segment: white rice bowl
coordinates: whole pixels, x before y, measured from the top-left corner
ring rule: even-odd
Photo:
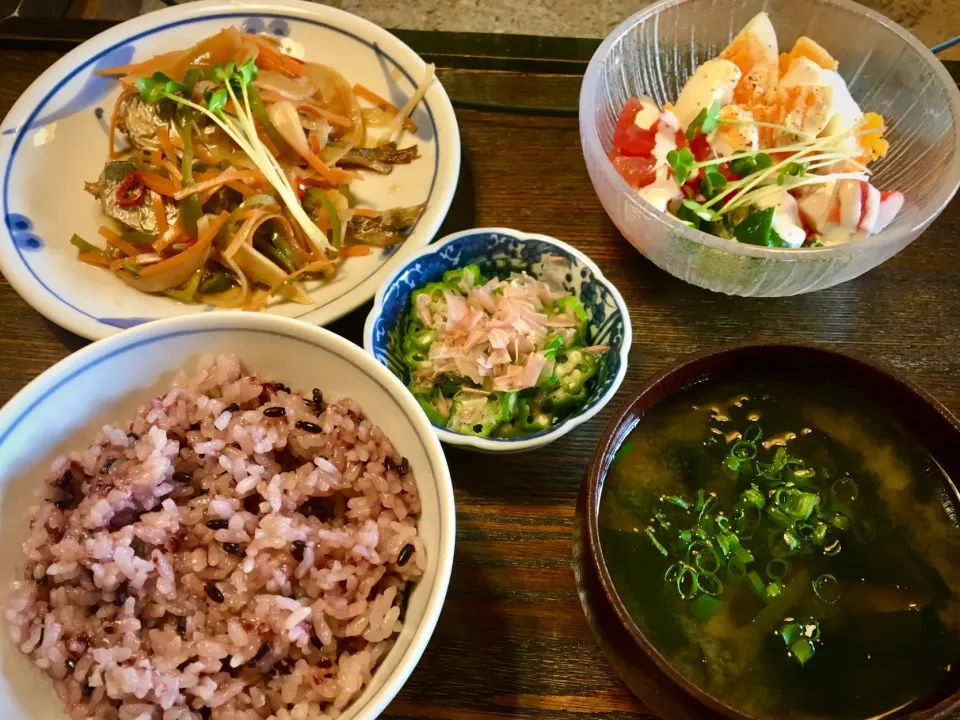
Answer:
[[[0,697],[11,720],[61,716],[66,706],[75,718],[143,720],[375,717],[404,683],[433,630],[449,577],[453,540],[453,502],[448,472],[437,442],[420,412],[396,379],[352,345],[324,330],[268,316],[239,313],[156,322],[90,347],[53,367],[0,411],[0,536],[7,549],[0,566],[8,638],[0,642],[4,661]]]

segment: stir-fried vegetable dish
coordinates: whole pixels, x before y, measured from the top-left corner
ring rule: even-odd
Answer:
[[[76,235],[71,240],[82,262],[105,268],[139,291],[164,294],[184,302],[203,302],[225,307],[260,309],[275,295],[303,304],[313,302],[303,286],[305,281],[329,278],[346,258],[370,254],[371,249],[402,243],[421,215],[425,205],[378,210],[358,206],[350,189],[365,173],[390,174],[396,165],[412,163],[419,157],[418,147],[404,136],[418,129],[410,116],[433,80],[433,65],[401,109],[362,85],[351,85],[336,69],[283,54],[276,39],[227,28],[184,51],[173,51],[133,65],[103,70],[102,74],[118,77],[121,89],[110,124],[109,157],[97,181],[85,185],[110,220],[99,229],[106,246],[98,246]]]
[[[892,222],[904,204],[902,192],[881,191],[872,184],[868,164],[887,154],[884,119],[875,112],[862,112],[838,71],[838,62],[811,38],[800,37],[789,53],[778,54],[777,36],[767,14],[759,13],[718,57],[701,64],[687,81],[675,103],[660,107],[650,98],[630,98],[621,110],[609,156],[616,170],[639,195],[660,211],[668,212],[694,228],[728,239],[760,246],[794,248],[845,243],[881,232]]]
[[[402,332],[403,359],[410,374],[409,387],[433,423],[458,433],[483,437],[515,437],[547,430],[582,407],[591,393],[607,346],[588,344],[587,315],[579,300],[571,293],[526,274],[513,273],[504,279],[485,277],[477,265],[446,272],[441,281],[429,283],[412,293]]]

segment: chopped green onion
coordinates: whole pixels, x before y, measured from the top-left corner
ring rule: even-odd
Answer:
[[[685,599],[691,599],[699,593],[698,575],[693,569],[686,565],[683,565],[676,578],[676,587],[681,597]]]
[[[778,581],[773,581],[766,586],[765,593],[766,600],[769,601],[781,595],[782,591],[782,584]]]
[[[665,573],[664,577],[664,581],[668,583],[674,583],[678,578],[681,570],[683,566],[682,563],[675,563],[669,567]]]
[[[682,498],[678,496],[666,496],[661,498],[661,500],[672,504],[685,510],[688,510],[691,505]]]
[[[742,440],[755,444],[759,443],[763,437],[763,433],[762,429],[758,423],[754,422],[746,427],[742,434]]]
[[[623,461],[632,450],[635,443],[629,442],[623,445],[619,448],[615,454],[613,459],[612,464],[617,464]]]
[[[840,587],[839,583],[833,575],[828,574],[824,574],[815,579],[812,583],[813,591],[819,599],[828,604],[834,604],[839,600],[840,594]]]
[[[854,534],[860,542],[865,544],[871,542],[875,536],[875,530],[872,520],[865,518],[858,521],[854,526]]]
[[[741,494],[738,505],[745,506],[751,506],[761,511],[766,505],[766,501],[764,496],[754,483]]]
[[[746,573],[746,577],[752,588],[760,599],[766,601],[767,597],[766,592],[766,587],[760,575],[755,571],[752,570]]]
[[[839,502],[848,505],[856,501],[859,495],[859,490],[857,485],[848,475],[835,480],[831,487],[831,495]]]
[[[793,520],[807,520],[819,504],[820,499],[817,494],[803,491],[788,487],[782,487],[777,490],[774,497],[774,502],[779,509]]]
[[[791,568],[791,564],[787,561],[780,558],[774,558],[766,565],[766,575],[772,580],[780,580],[790,572]]]
[[[738,440],[732,447],[729,454],[740,460],[751,460],[755,458],[757,454],[757,448],[754,442],[743,440]]]
[[[742,559],[738,556],[733,556],[728,560],[727,567],[727,571],[729,576],[736,581],[742,580],[747,574],[746,566]]]
[[[702,572],[716,572],[720,567],[720,558],[716,551],[709,542],[701,541],[690,546],[688,550],[688,560],[692,560],[693,564]]]
[[[793,658],[802,666],[814,656],[815,652],[815,646],[810,640],[802,639],[789,646],[790,652]]]
[[[824,554],[829,557],[836,556],[841,550],[841,543],[839,539],[835,539],[833,542],[824,547]]]
[[[697,583],[701,591],[707,595],[712,596],[720,595],[723,591],[723,584],[715,573],[705,571],[698,574],[697,579]]]
[[[701,622],[705,622],[715,615],[723,605],[722,601],[718,600],[707,593],[696,598],[692,603],[690,607],[691,613],[695,619]]]
[[[669,554],[667,549],[662,545],[656,537],[652,528],[646,526],[645,532],[650,539],[653,544],[662,555],[666,557]]]
[[[728,517],[719,513],[715,519],[718,530],[722,532],[729,532],[730,528],[730,522]]]

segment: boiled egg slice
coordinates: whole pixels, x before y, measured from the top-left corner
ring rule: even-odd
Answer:
[[[741,71],[734,63],[723,59],[713,59],[701,64],[687,82],[675,104],[673,110],[681,129],[686,129],[703,108],[708,108],[716,99],[721,106],[731,104],[733,91],[741,77]]]

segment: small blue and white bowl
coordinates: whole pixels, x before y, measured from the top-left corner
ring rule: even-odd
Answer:
[[[615,395],[625,376],[632,339],[632,330],[628,310],[619,292],[603,275],[595,263],[582,252],[552,237],[502,228],[479,228],[450,235],[410,258],[381,285],[365,324],[364,343],[365,350],[407,384],[409,376],[402,360],[400,327],[413,291],[429,282],[440,280],[445,272],[472,264],[478,265],[485,274],[502,276],[512,271],[525,272],[540,278],[544,257],[563,257],[570,266],[563,285],[579,298],[587,313],[590,343],[610,345],[598,375],[598,381],[583,408],[548,430],[516,438],[483,438],[459,434],[434,424],[434,429],[442,442],[490,453],[513,453],[539,448],[553,442],[596,415]]]

